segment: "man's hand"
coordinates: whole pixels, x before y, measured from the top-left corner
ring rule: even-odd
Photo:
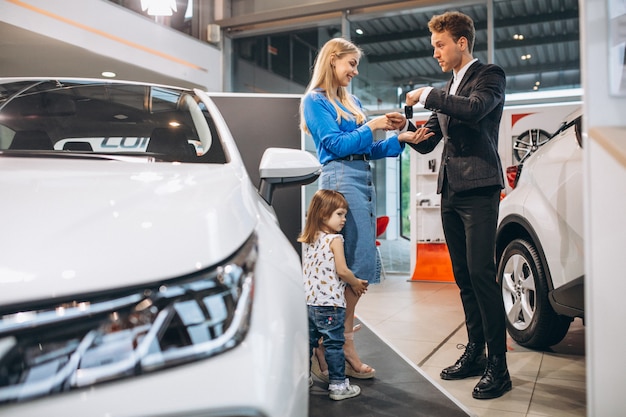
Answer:
[[[413,106],[419,102],[419,99],[422,93],[426,87],[421,87],[419,88],[411,91],[406,94],[406,104],[410,106]]]
[[[420,127],[414,132],[409,131],[401,133],[398,137],[398,140],[401,142],[417,144],[433,136],[434,132],[429,129],[425,127]]]

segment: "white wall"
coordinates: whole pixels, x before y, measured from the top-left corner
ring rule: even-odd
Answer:
[[[626,172],[626,97],[611,96],[609,89],[609,69],[608,6],[610,2],[622,4],[621,0],[580,0],[581,44],[581,70],[585,94],[583,102],[584,128],[589,133],[585,140],[583,156],[585,173],[584,207],[585,219],[585,303],[587,375],[587,415],[595,417],[624,415],[624,398],[623,389],[626,384],[626,366],[622,358],[626,339],[623,316],[623,296],[626,292],[626,283],[623,263],[624,249],[623,237],[626,230],[626,221],[624,216]]]
[[[237,75],[236,80],[233,84],[232,89],[239,92],[262,93],[299,94],[304,93],[305,87],[267,70],[259,67],[243,59],[237,59],[236,68],[237,66]],[[255,85],[271,86],[273,90],[269,91],[265,90],[261,91]]]

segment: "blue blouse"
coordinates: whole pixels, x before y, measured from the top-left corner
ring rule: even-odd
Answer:
[[[399,142],[397,135],[374,142],[372,130],[364,124],[357,126],[355,118],[348,120],[342,118],[337,124],[337,112],[331,103],[320,90],[313,90],[303,97],[303,113],[306,124],[315,142],[318,158],[322,164],[354,154],[367,154],[371,160],[397,156],[403,151],[405,144]],[[353,96],[357,104],[362,108],[361,102]],[[340,107],[347,111],[344,106],[338,103]]]

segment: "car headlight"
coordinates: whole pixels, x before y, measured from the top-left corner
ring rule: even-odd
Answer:
[[[88,386],[98,383],[154,371],[216,355],[236,346],[243,340],[249,327],[251,306],[253,297],[254,271],[257,256],[256,237],[253,235],[232,257],[220,265],[198,273],[145,286],[121,290],[111,293],[82,296],[54,304],[41,303],[22,310],[0,311],[0,403],[21,401]]]

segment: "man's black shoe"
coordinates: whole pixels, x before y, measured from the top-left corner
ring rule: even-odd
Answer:
[[[482,377],[473,390],[472,397],[478,399],[489,399],[498,398],[508,391],[512,389],[512,384],[507,366],[505,353],[498,355],[489,355],[487,362],[487,366]]]
[[[440,374],[440,377],[445,380],[457,380],[469,377],[480,376],[484,374],[487,363],[487,359],[485,355],[485,348],[484,344],[468,343],[464,352],[454,365],[448,367],[442,370]]]

